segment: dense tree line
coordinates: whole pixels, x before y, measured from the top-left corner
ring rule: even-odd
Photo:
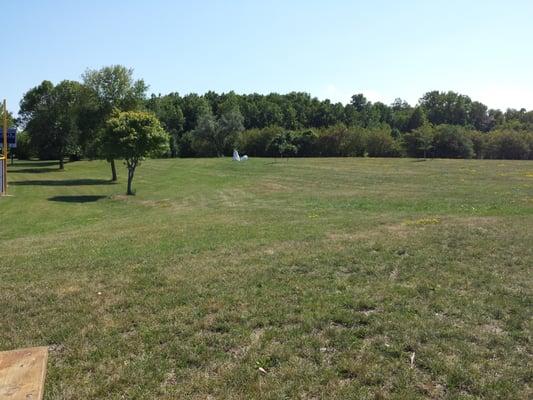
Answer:
[[[252,156],[388,156],[533,159],[533,111],[509,109],[505,111],[490,109],[483,104],[455,92],[427,92],[414,107],[399,98],[389,105],[379,102],[370,102],[361,94],[355,94],[347,105],[319,100],[306,93],[294,92],[286,94],[245,94],[208,92],[202,95],[172,93],[147,97],[147,85],[141,80],[133,80],[133,71],[121,66],[113,66],[95,70],[88,70],[82,76],[81,82],[63,81],[55,85],[48,81],[28,91],[21,102],[19,124],[25,131],[19,139],[18,157],[37,156],[44,159],[104,158],[110,162],[113,179],[117,179],[113,153],[107,149],[103,138],[107,122],[120,111],[143,111],[155,115],[170,139],[166,157],[218,156],[231,154],[233,147]]]

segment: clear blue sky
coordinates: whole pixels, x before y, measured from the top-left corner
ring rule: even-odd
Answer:
[[[397,96],[415,104],[423,93],[431,89],[459,91],[492,107],[533,108],[533,1],[529,0],[363,1],[320,0],[252,1],[213,1],[113,0],[69,1],[5,0],[2,5],[2,23],[4,59],[0,66],[0,96],[8,99],[10,109],[15,111],[24,92],[46,79],[56,83],[63,79],[79,79],[84,70],[111,64],[121,64],[134,68],[136,77],[144,79],[154,94],[175,91],[179,93],[234,90],[239,93],[305,91],[315,96],[345,102],[355,93],[364,92],[370,100],[390,102]]]

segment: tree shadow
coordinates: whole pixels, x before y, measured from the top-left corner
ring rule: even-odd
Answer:
[[[16,160],[14,164],[14,166],[31,167],[45,167],[54,166],[58,167],[56,169],[60,168],[59,167],[59,162],[57,161],[20,161]]]
[[[74,195],[70,196],[54,196],[47,199],[50,201],[58,202],[75,203],[84,203],[95,202],[100,200],[106,198],[106,196],[100,195]]]
[[[55,168],[31,168],[13,169],[7,171],[10,173],[39,173],[56,172],[60,172],[59,168],[57,167]]]
[[[32,180],[18,181],[10,182],[10,185],[17,186],[75,186],[98,185],[106,185],[116,183],[109,180],[101,179],[71,179],[67,180]]]

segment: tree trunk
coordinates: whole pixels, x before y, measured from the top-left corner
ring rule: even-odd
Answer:
[[[62,154],[59,158],[59,168],[60,170],[64,170],[64,160]]]
[[[127,195],[133,195],[132,188],[132,182],[134,175],[135,167],[128,167],[128,172],[127,191]]]
[[[118,181],[117,180],[117,174],[116,170],[115,161],[116,160],[112,159],[110,161],[111,166],[112,178],[111,180],[114,182]]]

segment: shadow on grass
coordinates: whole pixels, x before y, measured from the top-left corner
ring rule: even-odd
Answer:
[[[55,168],[31,168],[13,169],[7,171],[10,173],[39,173],[56,172],[60,172],[59,168],[57,167]]]
[[[11,182],[10,185],[17,186],[75,186],[98,185],[105,185],[117,183],[109,180],[101,179],[70,179],[68,180],[31,180],[19,181]]]
[[[48,198],[49,201],[59,202],[74,203],[84,203],[95,202],[100,200],[106,198],[106,196],[98,195],[74,195],[70,196],[56,196]]]
[[[56,166],[58,170],[59,166],[59,162],[57,161],[20,161],[16,160],[14,166],[17,167],[19,166],[24,167],[36,167],[34,168],[43,167]]]

